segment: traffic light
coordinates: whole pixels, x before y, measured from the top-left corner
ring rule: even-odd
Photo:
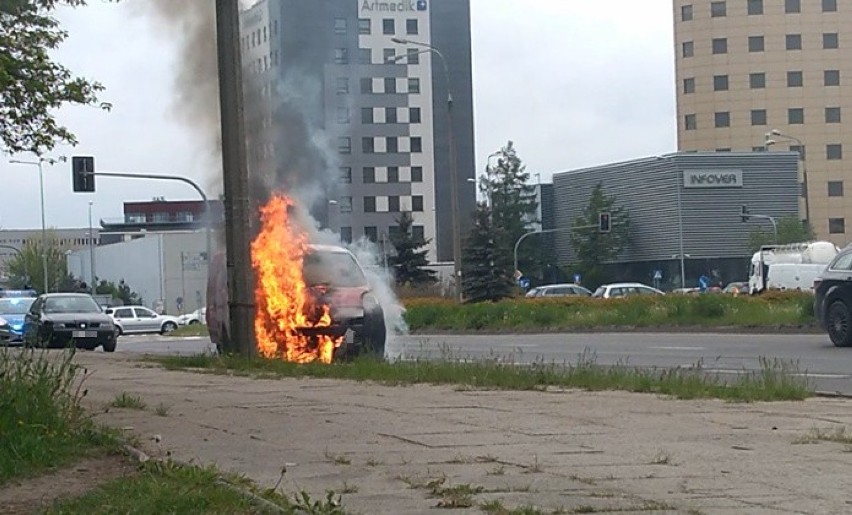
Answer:
[[[741,221],[746,223],[749,219],[749,211],[747,206],[742,204],[741,209]]]
[[[72,168],[73,192],[95,192],[95,180],[94,157],[88,156],[74,156],[72,159]]]
[[[599,232],[604,233],[609,233],[611,229],[611,214],[608,212],[603,212],[599,214]]]

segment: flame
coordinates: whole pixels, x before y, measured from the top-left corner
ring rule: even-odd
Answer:
[[[281,358],[289,362],[306,363],[317,361],[328,364],[332,361],[334,350],[342,344],[343,337],[336,338],[322,333],[321,328],[330,327],[332,323],[329,305],[316,304],[314,296],[307,286],[303,274],[303,261],[308,249],[308,239],[306,233],[294,226],[290,214],[294,204],[292,200],[277,193],[260,211],[262,225],[260,233],[252,243],[252,264],[256,277],[255,299],[256,303],[255,330],[259,354],[267,358]]]

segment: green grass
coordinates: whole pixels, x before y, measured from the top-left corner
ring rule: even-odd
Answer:
[[[97,428],[80,408],[80,401],[87,393],[84,387],[84,371],[73,363],[73,350],[60,354],[41,351],[2,349],[0,356],[0,485],[11,479],[31,476],[45,469],[62,465],[104,447],[115,447],[115,441],[110,432]]]
[[[813,295],[806,293],[773,293],[757,297],[714,295],[669,295],[661,297],[636,297],[621,299],[564,298],[556,299],[510,299],[495,303],[466,304],[460,306],[451,301],[438,299],[415,299],[407,301],[405,319],[411,331],[447,330],[458,331],[498,331],[505,330],[524,331],[561,330],[622,327],[764,327],[790,326],[797,327],[814,325],[813,308]]]
[[[689,369],[640,369],[624,365],[604,366],[596,364],[594,356],[583,354],[574,365],[538,362],[527,366],[506,364],[497,359],[465,362],[449,359],[388,362],[365,359],[329,365],[314,364],[300,365],[277,360],[253,359],[229,356],[152,357],[148,359],[173,370],[202,370],[217,373],[264,377],[308,377],[378,382],[385,385],[448,384],[474,388],[504,390],[543,390],[549,388],[577,388],[594,391],[611,390],[663,394],[683,399],[715,398],[738,402],[800,400],[811,396],[812,391],[806,378],[790,375],[797,370],[795,366],[775,360],[763,359],[761,371],[742,374],[727,384],[712,376],[702,373],[700,363]]]
[[[145,410],[147,406],[145,402],[139,396],[130,394],[126,392],[122,392],[115,397],[111,403],[110,406],[117,408],[122,408],[138,410]]]
[[[185,337],[208,336],[209,334],[207,326],[199,323],[190,325],[182,326],[177,329],[169,334],[169,336],[176,337]]]

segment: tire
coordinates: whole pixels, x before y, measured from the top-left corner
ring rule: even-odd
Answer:
[[[117,338],[112,338],[102,345],[104,352],[110,353],[115,352],[117,344]]]
[[[192,320],[187,324],[191,326],[192,326],[200,324],[200,321],[198,320]]]
[[[118,340],[118,337],[123,335],[123,331],[121,327],[116,325],[115,327],[114,325],[114,339]]]
[[[383,312],[379,311],[370,314],[365,318],[364,333],[364,337],[361,351],[361,355],[372,356],[380,360],[384,360],[387,332]]]
[[[829,336],[833,344],[838,347],[849,347],[852,343],[852,315],[846,303],[840,300],[835,300],[830,304],[825,316],[826,328]]]
[[[162,326],[160,335],[165,335],[169,334],[174,331],[178,328],[176,324],[173,322],[165,322]]]

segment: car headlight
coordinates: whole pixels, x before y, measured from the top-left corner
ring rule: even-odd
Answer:
[[[380,309],[380,304],[377,298],[373,295],[368,293],[362,297],[362,305],[365,312],[371,312]]]
[[[10,325],[8,321],[1,317],[0,318],[0,327],[6,327]]]

